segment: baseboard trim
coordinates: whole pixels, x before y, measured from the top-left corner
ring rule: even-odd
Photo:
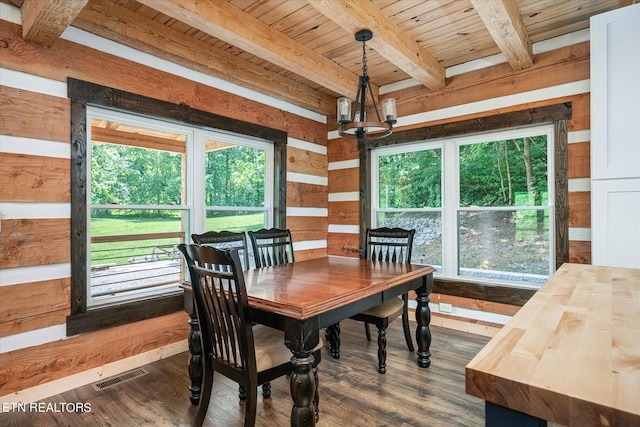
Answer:
[[[30,388],[16,392],[0,397],[0,404],[7,403],[27,403],[34,402],[92,383],[162,359],[188,350],[188,344],[186,339],[178,342],[124,359],[95,368],[52,381]]]

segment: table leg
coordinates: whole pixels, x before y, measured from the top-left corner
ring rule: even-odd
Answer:
[[[430,357],[431,357],[430,348],[432,338],[430,328],[431,314],[429,306],[430,296],[433,286],[433,277],[430,275],[422,279],[424,284],[416,290],[417,297],[416,320],[418,325],[416,331],[417,353],[417,360],[418,366],[425,368],[429,367],[431,362]]]
[[[291,426],[315,426],[316,417],[314,404],[316,391],[316,382],[313,370],[313,356],[305,353],[295,353],[291,360],[293,365],[293,371],[290,378],[290,383],[291,393],[293,400],[293,406],[291,414]]]
[[[202,357],[202,351],[199,327],[197,316],[194,310],[191,314],[188,322],[190,326],[190,332],[188,341],[190,356],[188,366],[188,370],[191,381],[191,384],[189,388],[191,393],[190,398],[192,405],[199,405],[203,372]]]
[[[336,323],[327,327],[325,333],[325,338],[327,339],[329,350],[333,358],[338,359],[340,358],[340,324]]]
[[[314,358],[311,350],[318,344],[320,337],[317,319],[309,319],[305,321],[292,320],[285,320],[285,344],[293,353],[291,360],[293,369],[290,379],[290,388],[293,404],[291,415],[291,425],[296,427],[303,426],[315,426],[316,422],[315,402],[317,389],[316,384],[317,371],[314,373]]]

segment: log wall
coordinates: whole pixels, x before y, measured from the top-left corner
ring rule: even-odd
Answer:
[[[569,180],[569,262],[590,264],[591,260],[590,229],[591,225],[590,170],[590,98],[588,81],[590,74],[590,51],[588,41],[575,45],[536,55],[533,68],[514,72],[508,64],[502,64],[449,78],[443,90],[432,92],[420,87],[406,89],[389,95],[396,97],[399,117],[414,116],[413,122],[396,130],[403,130],[450,123],[549,105],[572,103],[572,117],[568,123],[569,139],[567,176]],[[329,168],[329,212],[328,254],[358,257],[359,235],[358,225],[359,221],[359,154],[356,142],[339,138],[329,140],[328,150]],[[519,307],[506,304],[495,304],[476,299],[456,297],[434,293],[431,301],[450,303],[457,307],[511,316]],[[449,109],[458,113],[453,115],[437,114],[442,109]],[[424,121],[419,117],[428,117],[429,113],[438,119]],[[335,130],[334,120],[329,120],[330,127]]]
[[[0,344],[0,397],[186,339],[188,331],[186,314],[179,313],[69,338],[59,335],[70,307],[69,199],[70,195],[70,104],[65,91],[68,76],[127,91],[286,131],[290,139],[287,151],[287,223],[296,242],[296,260],[332,255],[358,256],[359,180],[357,143],[340,139],[327,140],[327,124],[195,81],[123,58],[115,52],[105,53],[60,38],[49,50],[23,41],[19,24],[0,20],[0,66],[18,75],[17,80],[4,74],[0,87],[0,201],[1,213],[0,242],[0,341],[16,348],[6,352]],[[403,117],[460,106],[455,116],[412,122],[407,129],[565,102],[573,103],[573,117],[569,123],[569,186],[570,262],[591,263],[589,175],[590,119],[588,90],[558,97],[562,87],[589,79],[589,43],[583,43],[536,56],[534,68],[513,72],[508,65],[500,65],[450,78],[445,89],[432,93],[416,87],[397,92],[399,114]],[[468,308],[510,315],[518,308],[513,305],[435,294],[431,300]],[[483,100],[521,94],[499,107],[475,111],[464,107]],[[546,98],[531,100],[528,94],[542,90]],[[329,119],[329,130],[336,128]]]
[[[286,131],[288,135],[287,166],[293,177],[287,183],[288,224],[296,241],[296,259],[326,256],[327,214],[327,133],[325,124],[200,83],[107,53],[61,39],[48,49],[27,43],[22,38],[20,25],[0,20],[0,64],[4,70],[0,90],[0,137],[2,141],[0,169],[0,205],[2,209],[0,233],[0,356],[0,397],[185,340],[188,334],[187,315],[182,312],[69,338],[64,336],[66,316],[70,314],[70,113],[70,102],[66,95],[66,78],[72,77],[165,101],[184,104],[213,113]]]

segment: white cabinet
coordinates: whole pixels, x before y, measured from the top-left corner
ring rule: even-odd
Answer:
[[[591,126],[592,232],[592,264],[640,268],[640,3],[599,15],[591,18]]]

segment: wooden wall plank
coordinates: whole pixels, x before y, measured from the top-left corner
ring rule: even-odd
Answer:
[[[287,171],[306,174],[323,177],[327,177],[327,155],[322,154],[289,146],[287,148]]]
[[[56,141],[70,142],[70,100],[0,85],[0,128],[4,135],[8,135]],[[7,49],[0,49],[2,51]]]
[[[569,227],[586,228],[591,228],[591,192],[569,192]]]
[[[477,299],[467,298],[455,296],[436,293],[431,293],[431,301],[436,304],[441,303],[451,304],[454,306],[468,309],[507,315],[512,316],[520,309],[520,306],[481,300]]]
[[[584,264],[591,264],[591,241],[569,241],[569,262],[573,263]]]
[[[359,168],[348,168],[329,171],[329,185],[328,189],[329,193],[348,192],[359,192]]]
[[[2,223],[2,227],[0,231],[0,264],[4,268],[20,267],[70,262],[70,219],[4,219]]]
[[[359,222],[359,201],[348,201],[344,202],[329,202],[329,223],[334,224],[346,224],[357,225]]]
[[[287,227],[292,231],[292,238],[294,242],[298,241],[315,240],[326,240],[327,236],[327,229],[328,225],[326,217],[287,217]]]
[[[573,108],[572,117],[569,121],[568,126],[569,131],[577,131],[590,129],[590,93],[576,95],[571,97],[571,100]]]
[[[295,252],[295,257],[296,261],[303,261],[309,259],[314,259],[328,256],[327,255],[327,248],[317,248],[315,249],[301,250]]]
[[[328,186],[288,181],[287,184],[287,207],[307,207],[326,208],[328,203]]]
[[[327,149],[328,161],[332,162],[356,159],[359,159],[359,151],[357,141],[354,139],[339,138],[328,141]]]
[[[3,353],[0,368],[0,395],[5,395],[113,362],[186,339],[189,331],[187,312],[178,312],[173,314],[104,330],[96,333],[89,333],[69,338],[62,343],[56,341],[28,348]]]
[[[497,285],[488,286],[474,282],[467,282],[459,280],[446,279],[439,277],[434,277],[433,293],[438,294],[445,294],[453,296],[475,299],[517,306],[522,306],[535,294],[536,290],[527,288],[520,288],[504,285]]]
[[[573,143],[568,146],[569,165],[568,174],[568,178],[586,178],[590,177],[590,142],[580,142],[578,143]]]
[[[359,234],[337,233],[329,233],[327,240],[327,250],[329,255],[335,255],[353,257],[360,257],[359,242]]]
[[[70,202],[70,164],[68,159],[27,155],[10,153],[2,153],[0,165],[0,200],[16,202],[56,202],[61,203]]]
[[[0,306],[0,323],[11,321],[53,311],[63,310],[67,310],[67,315],[70,305],[70,278],[61,278],[36,282],[24,283],[7,286],[0,286],[0,299],[2,303]]]
[[[46,312],[27,317],[15,319],[10,321],[0,323],[0,337],[3,337],[49,327],[57,325],[64,325],[69,314],[69,307],[61,310]]]

